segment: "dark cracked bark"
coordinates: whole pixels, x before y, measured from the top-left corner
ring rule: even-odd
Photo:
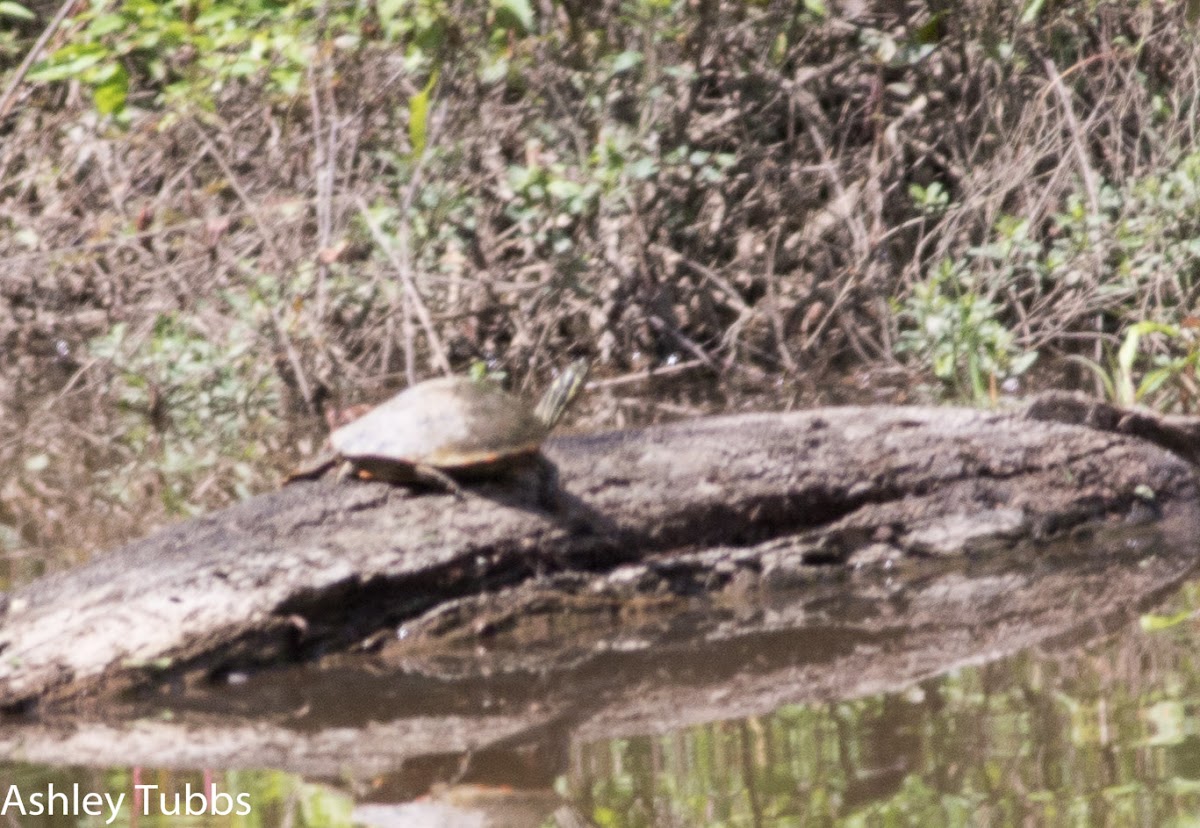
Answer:
[[[1085,523],[1150,518],[1197,504],[1197,479],[1190,463],[1133,432],[1048,421],[1081,419],[1069,405],[1045,418],[961,409],[851,408],[705,419],[636,431],[565,437],[550,442],[545,453],[558,465],[562,490],[554,512],[542,506],[537,482],[519,479],[474,485],[469,499],[372,483],[301,483],[167,530],[10,595],[0,631],[0,702],[13,710],[40,700],[102,699],[121,689],[171,685],[184,680],[376,645],[402,627],[414,649],[495,633],[512,625],[514,607],[535,618],[542,609],[564,617],[635,611],[639,602],[670,604],[681,596],[749,593],[801,584],[834,571],[932,556],[1037,554],[1017,542],[1058,536]]]

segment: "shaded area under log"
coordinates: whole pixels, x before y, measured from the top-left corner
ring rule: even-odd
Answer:
[[[705,419],[643,430],[558,438],[545,451],[558,466],[562,491],[553,513],[540,504],[538,481],[520,478],[479,484],[470,499],[373,483],[304,482],[159,533],[72,571],[31,584],[9,596],[0,632],[0,703],[15,711],[41,703],[104,704],[118,691],[194,686],[234,672],[345,653],[391,650],[401,629],[405,654],[421,658],[535,623],[569,632],[602,617],[622,622],[646,613],[670,618],[696,601],[756,603],[769,593],[822,583],[847,570],[882,568],[918,558],[1037,556],[1036,546],[1016,546],[1021,541],[1058,536],[1083,525],[1192,513],[1198,501],[1194,467],[1129,417],[1099,418],[1105,407],[1065,399],[1032,407],[1030,414],[918,408],[850,408]],[[574,658],[569,648],[549,647],[548,658],[560,667]],[[1154,422],[1170,436],[1185,425]]]

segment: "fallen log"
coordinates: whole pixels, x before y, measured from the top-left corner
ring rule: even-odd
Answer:
[[[1197,506],[1196,470],[1187,460],[1153,442],[1153,429],[1093,416],[1098,409],[1058,401],[1024,413],[932,408],[849,408],[704,419],[635,431],[561,437],[548,443],[545,454],[558,466],[561,490],[553,510],[546,507],[538,480],[517,478],[474,485],[469,499],[377,483],[304,482],[166,530],[70,571],[35,582],[9,595],[0,625],[0,705],[13,712],[44,702],[103,700],[122,690],[170,687],[332,653],[376,648],[399,630],[414,649],[492,634],[512,623],[511,607],[582,615],[633,601],[785,588],[847,568],[888,566],[907,559],[996,554],[1029,539],[1058,537],[1078,526],[1114,521],[1144,521]],[[619,585],[603,581],[623,564],[628,577]],[[509,616],[493,599],[503,593]]]

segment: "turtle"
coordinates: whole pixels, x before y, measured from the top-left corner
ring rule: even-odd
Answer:
[[[503,389],[496,382],[457,376],[432,379],[414,385],[332,432],[329,439],[330,450],[290,474],[284,484],[319,478],[338,467],[338,480],[353,477],[404,484],[423,483],[439,486],[461,497],[463,493],[455,480],[497,477],[525,464],[548,463],[540,453],[541,445],[583,386],[589,369],[588,359],[574,361],[555,379],[535,406]]]

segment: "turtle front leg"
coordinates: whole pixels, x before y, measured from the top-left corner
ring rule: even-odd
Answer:
[[[452,494],[459,500],[467,500],[467,492],[449,475],[440,469],[423,464],[414,464],[412,468],[414,478],[419,482],[424,483],[433,487],[440,488]]]

